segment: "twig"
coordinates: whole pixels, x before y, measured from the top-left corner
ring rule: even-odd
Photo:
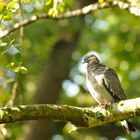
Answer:
[[[18,82],[16,82],[18,81],[14,82],[12,90],[12,94],[10,98],[5,106],[6,107],[12,107],[16,96],[17,91],[16,93],[16,91],[18,86]]]
[[[75,17],[87,14],[91,12],[92,11],[96,11],[98,9],[106,8],[110,6],[110,3],[105,2],[101,4],[95,3],[97,4],[92,4],[84,7],[84,8],[71,11],[68,12],[63,14],[59,14],[58,16],[54,17],[50,15],[46,14],[35,15],[30,18],[31,19],[26,19],[21,23],[17,23],[13,25],[13,27],[7,30],[4,30],[0,32],[0,38],[4,37],[4,36],[8,35],[13,32],[20,28],[20,27],[25,26],[26,26],[37,21],[37,20],[44,19],[63,19]]]
[[[4,36],[8,35],[23,26],[26,26],[37,21],[41,19],[65,19],[69,18],[76,17],[83,15],[85,15],[93,11],[95,11],[99,9],[108,8],[113,6],[117,6],[121,9],[129,11],[130,13],[135,15],[136,16],[140,16],[140,8],[136,6],[134,6],[132,5],[119,0],[113,0],[110,2],[104,2],[101,4],[97,3],[91,4],[80,9],[75,10],[67,12],[63,14],[59,14],[59,15],[54,17],[50,15],[46,14],[35,15],[28,19],[23,20],[22,23],[17,23],[13,25],[13,27],[7,30],[4,30],[0,32],[0,38],[4,37]]]
[[[21,25],[24,20],[24,16],[22,7],[22,3],[21,0],[17,0],[19,1],[19,7],[20,19],[20,23]],[[24,26],[21,26],[20,29],[19,42],[21,46],[23,45],[23,41],[24,31]]]
[[[13,85],[12,92],[12,96],[11,97],[6,104],[5,107],[12,107],[13,105],[13,103],[15,99],[16,95],[16,91],[18,84],[18,82],[15,82]],[[4,140],[5,134],[3,131],[3,130],[7,131],[6,127],[5,129],[5,124],[0,124],[0,129],[1,137],[2,135]],[[8,83],[14,82],[14,79],[11,79],[6,82]]]

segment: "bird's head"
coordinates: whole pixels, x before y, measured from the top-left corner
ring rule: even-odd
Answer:
[[[87,56],[84,58],[83,65],[85,63],[89,63],[87,64],[92,63],[97,63],[95,64],[100,63],[99,59],[94,55],[92,54]]]

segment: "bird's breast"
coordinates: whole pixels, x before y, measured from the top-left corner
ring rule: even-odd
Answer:
[[[110,101],[110,103],[114,102],[114,100],[112,96],[110,94],[105,88],[103,84],[103,79],[104,75],[103,74],[97,75],[93,75],[95,74],[91,73],[90,78],[87,79],[87,87],[93,98],[100,104],[108,104]]]

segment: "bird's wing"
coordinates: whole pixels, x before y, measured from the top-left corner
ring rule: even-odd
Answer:
[[[122,88],[121,84],[118,77],[116,73],[113,69],[108,68],[104,71],[103,82],[104,86],[109,93],[110,93],[113,98],[114,98],[115,102],[117,102],[121,100],[126,99],[126,96],[123,89]]]

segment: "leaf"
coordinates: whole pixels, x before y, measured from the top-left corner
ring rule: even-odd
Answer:
[[[21,67],[22,66],[17,66],[13,68],[12,68],[15,73],[16,71],[16,73],[20,71]]]
[[[0,13],[1,13],[3,8],[3,4],[1,2],[0,4]]]
[[[7,49],[7,53],[11,55],[15,55],[20,52],[17,48],[12,45]]]
[[[15,59],[19,62],[21,62],[22,58],[22,57],[21,53],[17,53],[16,55],[15,53]]]
[[[15,64],[16,63],[12,62],[6,66],[9,68],[12,68]]]
[[[3,19],[5,20],[9,20],[10,19],[10,15],[4,15]]]
[[[56,10],[52,8],[50,10],[49,8],[48,14],[53,17],[57,17],[58,15],[58,10]]]
[[[98,0],[98,1],[100,4],[104,2],[104,0]]]
[[[66,133],[70,134],[74,132],[79,128],[77,127],[71,123],[69,121],[64,127],[63,129],[65,133]]]
[[[28,71],[26,67],[23,66],[20,68],[20,72],[23,74],[27,74]]]
[[[11,9],[13,8],[16,2],[12,1],[8,4],[8,8]]]
[[[4,47],[8,44],[3,42],[1,44],[0,42],[0,47]]]
[[[51,4],[52,0],[46,0],[45,4],[46,6]]]
[[[58,3],[57,8],[59,12],[59,13],[63,13],[64,11],[64,5],[63,7],[60,3],[59,5]]]
[[[7,53],[8,50],[7,49],[5,50],[0,54],[3,55],[6,53]]]
[[[9,44],[9,46],[14,43],[15,39],[12,39]]]

